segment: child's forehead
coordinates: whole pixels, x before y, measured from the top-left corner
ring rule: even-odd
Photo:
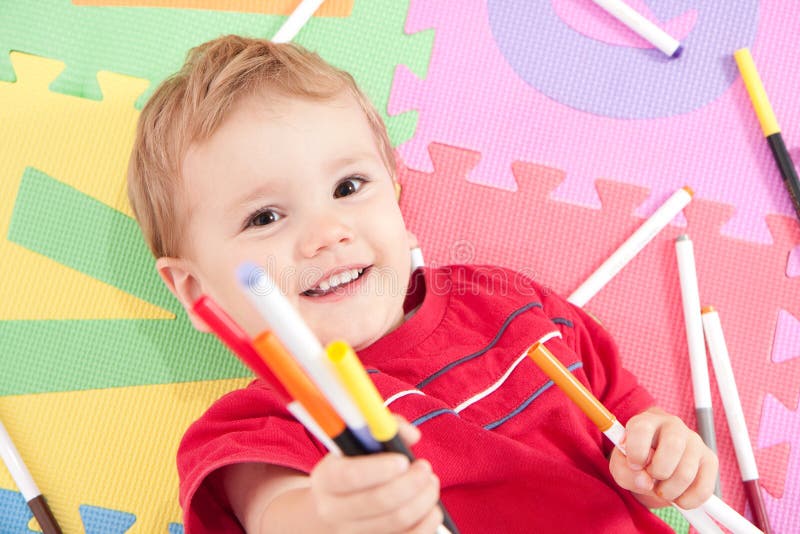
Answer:
[[[367,117],[354,95],[348,91],[342,90],[329,96],[316,98],[305,96],[265,90],[258,90],[241,98],[233,105],[233,114],[248,116],[255,114],[260,118],[276,120],[290,115],[308,113],[313,115],[322,112],[341,115],[353,115],[353,120],[362,120],[367,123]]]
[[[239,147],[246,151],[258,146],[263,147],[262,141],[271,141],[278,146],[290,141],[303,142],[308,139],[308,149],[317,152],[324,147],[318,141],[323,140],[328,147],[339,145],[340,150],[350,151],[350,148],[363,152],[365,148],[378,149],[378,140],[363,108],[352,94],[343,91],[327,98],[312,98],[290,95],[258,92],[242,97],[234,103],[224,118],[209,136],[196,139],[187,146],[184,157],[184,163],[200,154],[224,147],[228,150]],[[235,144],[231,142],[232,138],[237,139]]]
[[[362,108],[353,96],[344,92],[328,99],[313,99],[284,95],[250,95],[238,102],[226,119],[212,135],[189,146],[183,162],[184,195],[210,197],[224,192],[232,186],[238,188],[266,182],[279,184],[287,178],[311,167],[335,172],[349,163],[366,162],[382,165],[379,143]],[[204,177],[205,186],[198,189],[196,179]]]

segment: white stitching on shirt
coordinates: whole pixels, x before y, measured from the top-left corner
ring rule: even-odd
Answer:
[[[529,349],[535,344],[534,343],[523,351],[523,352],[500,378],[500,379],[493,384],[488,388],[480,392],[463,402],[453,410],[457,413],[463,410],[494,392],[505,382],[513,371],[525,358]],[[545,343],[551,339],[562,336],[561,331],[552,331],[541,337],[536,343]]]
[[[401,391],[391,396],[384,401],[384,406],[388,406],[396,400],[404,396],[415,394],[424,395],[426,394],[416,388],[411,390],[407,390]]]

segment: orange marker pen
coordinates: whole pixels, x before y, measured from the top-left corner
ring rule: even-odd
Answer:
[[[535,343],[528,351],[528,355],[553,381],[592,421],[621,452],[626,453],[620,443],[626,429],[616,418],[542,343]],[[735,534],[764,534],[759,529],[714,494],[697,509],[685,510],[671,503],[701,534],[721,532],[711,519],[715,520]]]
[[[615,433],[621,431],[616,441],[612,436],[608,437],[616,444],[624,432],[624,428],[611,413],[543,344],[537,343],[528,350],[528,355],[553,381],[592,421],[604,434],[610,431]]]
[[[306,411],[321,429],[338,447],[347,456],[366,454],[367,451],[320,391],[302,370],[271,331],[266,330],[255,337],[253,341],[254,348],[275,376],[284,386],[291,396],[304,407]]]

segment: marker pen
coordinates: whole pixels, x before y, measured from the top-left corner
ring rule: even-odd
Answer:
[[[292,400],[282,383],[278,381],[254,348],[248,335],[209,295],[201,295],[192,305],[192,310],[208,326],[221,342],[225,345],[257,376],[261,378],[275,390],[286,404]]]
[[[670,58],[677,58],[682,54],[683,48],[678,40],[672,37],[659,27],[629,6],[621,0],[593,0],[596,4],[605,10],[633,31],[646,40]]]
[[[325,0],[302,0],[299,4],[279,29],[271,40],[273,43],[286,43],[291,41],[314,14]]]
[[[756,67],[749,49],[744,47],[733,54],[765,137],[769,145],[791,199],[798,218],[800,218],[800,180],[793,162],[781,135],[781,130]]]
[[[363,417],[338,380],[325,354],[325,350],[300,315],[283,295],[263,269],[252,263],[247,262],[241,265],[237,271],[237,277],[242,289],[266,322],[268,326],[299,364],[339,414],[346,424],[368,451],[377,451],[381,448],[369,432]]]
[[[2,422],[0,420],[0,456],[7,467],[15,483],[19,489],[42,530],[43,534],[62,534],[62,530],[53,515],[46,501],[34,481],[29,471]]]
[[[577,306],[582,307],[598,292],[629,262],[692,200],[693,192],[690,187],[686,186],[677,191],[663,204],[576,290],[566,299],[571,303]]]
[[[425,265],[424,258],[420,247],[415,247],[410,249],[411,265],[411,271],[413,272],[417,269],[422,267]]]
[[[380,394],[353,350],[345,341],[333,341],[326,349],[327,355],[343,385],[364,415],[371,433],[376,440],[381,443],[383,450],[402,454],[412,461],[416,458],[399,436],[397,422],[385,405]],[[438,502],[444,517],[443,526],[453,534],[458,534],[458,530],[443,504]]]
[[[745,491],[756,525],[767,534],[771,534],[771,528],[765,505],[759,484],[759,476],[752,446],[750,440],[738,391],[734,377],[733,371],[718,312],[708,305],[702,312],[702,319],[713,367],[720,393]]]
[[[346,425],[327,400],[284,348],[272,332],[264,331],[253,339],[254,347],[275,375],[285,386],[291,395],[304,407],[306,411],[319,426],[326,436],[336,444],[342,453],[348,456],[362,455],[368,452],[357,438]]]
[[[699,435],[707,446],[716,453],[717,451],[708,367],[703,332],[703,326],[701,316],[701,309],[693,245],[688,235],[682,234],[675,240],[675,246],[679,275],[685,327],[687,339],[694,401]],[[720,496],[720,484],[718,475],[715,488],[715,494]]]
[[[619,444],[625,430],[622,424],[603,405],[542,343],[535,343],[528,351],[528,355],[542,370],[590,419],[605,436],[624,454],[624,447]],[[700,508],[692,510],[684,510],[673,503],[672,505],[702,534],[716,534],[720,529],[709,520],[714,519],[735,534],[756,534],[762,532],[714,494]]]
[[[290,394],[284,386],[285,381],[279,380],[273,370],[253,345],[244,331],[216,302],[207,295],[203,295],[194,302],[192,306],[193,312],[204,321],[219,339],[249,368],[259,377],[269,384],[281,399],[289,412],[332,452],[341,453],[339,447],[343,445],[350,447],[346,444],[347,436],[342,439],[342,444],[337,447],[336,440],[330,439],[339,433],[329,434],[316,422],[321,419],[328,422],[329,418],[325,412],[314,414],[309,412],[295,390]],[[312,410],[317,407],[312,404]],[[362,450],[359,446],[356,450]]]

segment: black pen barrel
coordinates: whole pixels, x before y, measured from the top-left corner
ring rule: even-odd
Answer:
[[[353,432],[349,427],[345,427],[343,431],[339,435],[331,437],[331,438],[336,444],[345,456],[355,456],[364,455],[369,453]]]
[[[767,140],[784,182],[792,200],[794,208],[799,219],[800,217],[800,181],[790,155],[786,147],[780,132],[771,135],[767,136]]]
[[[414,461],[415,457],[411,451],[401,439],[398,434],[388,441],[382,442],[385,452],[394,452],[402,454],[407,457],[410,461]],[[438,503],[443,515],[443,525],[453,534],[460,534],[452,519],[441,501]]]

